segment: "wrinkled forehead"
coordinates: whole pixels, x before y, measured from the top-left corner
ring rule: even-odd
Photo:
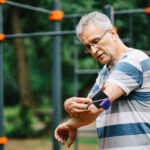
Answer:
[[[104,31],[105,30],[101,29],[94,24],[95,23],[89,22],[85,27],[84,25],[83,32],[79,35],[81,36],[79,36],[81,41],[83,42],[84,41],[90,40],[96,37],[101,35]]]

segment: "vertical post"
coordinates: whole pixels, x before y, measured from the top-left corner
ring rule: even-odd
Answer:
[[[52,87],[53,91],[52,91],[53,109],[53,134],[56,127],[57,127],[61,120],[61,87],[61,41],[60,36],[56,35],[58,36],[53,36],[52,43],[53,44],[52,53],[53,65],[52,68],[52,81],[53,79]],[[60,21],[53,21],[53,31],[60,31],[61,27]],[[53,0],[53,10],[60,10],[60,7],[59,0]],[[53,138],[53,150],[60,150],[60,145],[54,137]]]
[[[114,25],[114,8],[110,5],[106,5],[105,7],[104,5],[103,13],[109,17],[113,25]]]
[[[77,98],[78,94],[78,75],[76,71],[77,71],[78,67],[78,50],[77,45],[78,41],[76,35],[74,35],[74,96],[76,96]],[[77,21],[77,20],[75,17],[73,21],[74,21],[74,31],[76,29]]]
[[[74,96],[76,96],[77,98],[78,94],[78,76],[77,72],[78,66],[78,52],[77,43],[78,43],[76,35],[74,35]],[[78,134],[77,134],[75,142],[75,150],[78,150]],[[73,21],[74,21],[74,31],[76,29],[77,21],[77,20],[75,17]]]
[[[147,28],[148,32],[148,50],[150,50],[150,14],[147,14],[148,22],[148,30]],[[148,0],[148,7],[150,7],[150,0]]]
[[[133,47],[133,18],[132,14],[129,14],[129,27],[130,41],[130,47]]]
[[[4,136],[4,132],[3,119],[3,44],[0,40],[0,137],[3,137]],[[3,31],[3,26],[2,28],[3,23],[1,22],[3,21],[2,17],[3,19],[2,14],[2,4],[0,4],[0,33],[4,32]],[[4,149],[4,145],[2,144],[0,144],[0,150],[3,150]]]

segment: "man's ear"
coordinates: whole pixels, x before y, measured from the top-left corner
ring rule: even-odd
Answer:
[[[117,29],[118,28],[114,27],[109,31],[114,35],[118,34],[117,33]]]

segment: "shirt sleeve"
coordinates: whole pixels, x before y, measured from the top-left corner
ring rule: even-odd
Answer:
[[[106,64],[101,70],[98,76],[94,85],[88,95],[89,99],[98,89],[102,88],[103,85],[105,81],[104,78],[108,71],[107,67],[106,69]]]
[[[98,83],[99,79],[99,76],[98,76],[95,83],[92,88],[88,95],[89,99],[99,88],[99,83],[98,85],[99,81]]]
[[[143,82],[143,75],[142,68],[140,64],[137,60],[133,59],[126,59],[128,60],[121,61],[116,64],[115,68],[110,75],[107,81],[108,82],[112,82],[116,84],[122,88],[125,92],[127,95],[132,91],[137,88],[141,87]]]

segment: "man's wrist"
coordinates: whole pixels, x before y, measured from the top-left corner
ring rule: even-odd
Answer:
[[[68,127],[71,128],[76,129],[82,126],[81,123],[77,118],[73,117],[67,121]]]

